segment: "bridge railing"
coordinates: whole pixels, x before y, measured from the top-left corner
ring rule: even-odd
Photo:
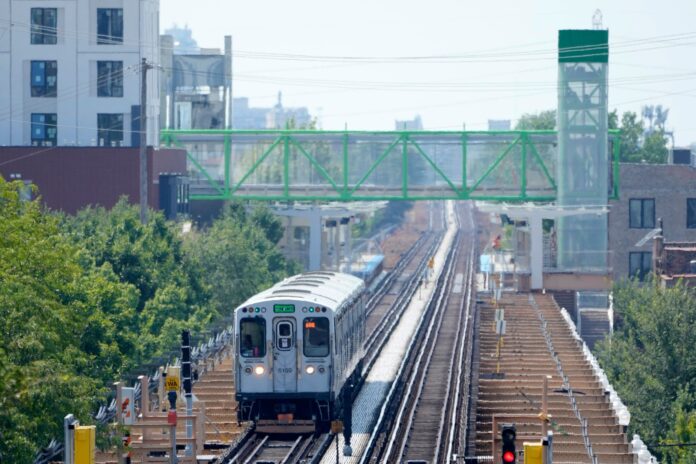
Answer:
[[[462,132],[410,131],[376,132],[291,130],[279,131],[213,130],[165,130],[161,136],[162,145],[186,149],[193,199],[307,200],[344,201],[447,199],[472,199],[502,201],[553,201],[556,196],[557,135],[555,131],[466,131]],[[618,191],[618,143],[607,158],[611,173],[611,194],[616,195]],[[610,132],[610,141],[618,140],[616,132]]]

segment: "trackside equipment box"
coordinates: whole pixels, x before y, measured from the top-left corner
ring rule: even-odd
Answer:
[[[74,460],[75,464],[95,464],[95,450],[96,426],[77,426],[74,431]]]
[[[534,443],[526,442],[523,444],[524,448],[524,464],[543,464],[543,460],[544,448],[541,443]]]

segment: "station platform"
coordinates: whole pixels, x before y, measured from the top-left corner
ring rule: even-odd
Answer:
[[[453,202],[447,201],[446,206],[447,231],[435,257],[434,275],[430,282],[424,282],[416,292],[414,298],[402,316],[398,325],[387,342],[374,366],[368,375],[353,406],[353,413],[352,417],[353,431],[351,442],[353,453],[352,457],[343,456],[343,435],[339,435],[339,463],[358,463],[367,445],[375,423],[391,386],[396,377],[399,367],[408,347],[408,342],[413,337],[419,320],[435,288],[434,282],[439,276],[442,271],[447,253],[453,242],[456,232]],[[334,440],[321,462],[325,464],[333,464],[337,463],[335,449],[336,445]]]
[[[473,434],[469,443],[469,455],[480,457],[493,455],[493,416],[497,423],[515,423],[518,439],[517,450],[522,448],[523,436],[539,438],[544,435],[542,424],[544,377],[548,379],[546,412],[551,415],[546,428],[554,434],[553,457],[555,463],[593,463],[591,454],[602,464],[630,464],[634,462],[624,429],[612,408],[609,396],[584,353],[582,343],[573,334],[573,330],[551,296],[538,293],[524,294],[504,293],[497,303],[490,300],[479,305],[480,319],[478,334],[478,388],[474,393],[476,414],[469,420]],[[504,309],[505,334],[502,338],[496,332],[496,309]]]

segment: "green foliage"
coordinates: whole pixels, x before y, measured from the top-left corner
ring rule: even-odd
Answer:
[[[660,118],[656,120],[648,119],[648,128],[646,129],[645,122],[637,113],[628,111],[623,113],[619,122],[619,115],[617,110],[608,113],[608,129],[620,129],[621,133],[620,140],[620,161],[636,163],[665,163],[668,158],[666,131],[664,125],[669,111],[660,108]],[[531,113],[522,115],[515,127],[516,130],[554,130],[556,126],[556,110],[548,110],[537,113]]]
[[[136,366],[156,354],[173,347],[177,340],[162,335],[161,331],[167,319],[190,322],[193,329],[198,328],[197,319],[192,317],[207,300],[201,273],[195,272],[197,268],[188,266],[188,261],[183,250],[183,243],[173,224],[167,223],[161,213],[152,212],[147,226],[140,223],[138,209],[122,198],[110,211],[103,208],[87,208],[73,217],[64,218],[63,225],[75,242],[83,246],[88,254],[87,262],[93,267],[102,269],[102,279],[130,288],[130,293],[118,295],[112,292],[108,307],[102,307],[102,313],[94,323],[95,331],[107,340],[110,346],[101,346],[98,353],[102,355],[112,351],[115,364],[126,370]],[[123,356],[118,359],[118,352]]]
[[[205,234],[187,242],[187,251],[196,267],[200,268],[210,284],[210,305],[221,315],[229,315],[233,307],[248,297],[288,275],[300,271],[296,263],[287,261],[274,246],[282,236],[282,228],[280,223],[268,210],[256,208],[249,214],[240,203],[231,203],[222,215]]]
[[[2,412],[0,416],[0,454],[10,462],[31,462],[37,444],[46,443],[61,432],[64,411],[72,411],[87,418],[100,393],[101,380],[92,378],[93,357],[78,348],[86,331],[89,309],[78,303],[89,297],[80,262],[80,249],[72,244],[66,236],[60,233],[57,219],[42,212],[38,201],[25,202],[20,200],[21,182],[7,183],[0,177],[0,338],[5,351],[0,354],[0,388]]]
[[[87,425],[96,406],[105,402],[109,384],[151,358],[165,356],[177,345],[182,328],[199,334],[228,314],[236,303],[298,269],[295,264],[287,262],[274,247],[283,232],[279,222],[265,209],[258,207],[249,213],[240,205],[234,205],[207,231],[195,231],[183,238],[175,224],[166,222],[161,214],[151,211],[148,225],[140,224],[138,208],[122,200],[112,210],[89,208],[72,217],[43,211],[38,201],[21,201],[22,182],[7,183],[0,176],[0,347],[0,443],[0,457],[8,462],[31,462],[37,449],[62,436],[62,419],[70,412]]]
[[[649,444],[676,438],[683,434],[696,409],[696,359],[693,355],[696,349],[696,340],[692,335],[696,329],[696,299],[692,290],[682,286],[664,290],[653,284],[642,286],[634,282],[624,282],[614,287],[614,306],[618,321],[613,337],[598,347],[598,358],[614,386],[631,411],[631,432],[638,433]]]
[[[666,444],[675,444],[696,443],[696,413],[693,409],[689,411],[684,408],[694,404],[694,397],[684,390],[680,393],[673,407],[675,418],[674,425],[667,438],[664,442]],[[696,462],[696,447],[690,446],[663,447],[663,455],[665,462],[677,464],[691,464]]]
[[[515,127],[515,130],[554,130],[556,127],[556,110],[547,110],[537,113],[531,113],[523,114],[519,119]]]
[[[622,115],[620,128],[618,125],[618,114],[615,109],[609,116],[609,129],[617,128],[621,130],[620,161],[636,163],[644,162],[649,163],[666,163],[668,155],[667,142],[664,124],[652,125],[646,132],[645,123],[636,112],[626,112]]]

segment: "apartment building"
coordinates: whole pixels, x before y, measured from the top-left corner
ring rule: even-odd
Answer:
[[[696,166],[685,164],[642,164],[620,163],[620,198],[610,202],[609,223],[609,250],[614,281],[631,277],[646,278],[653,269],[653,240],[645,237],[659,227],[661,218],[663,241],[696,243]]]
[[[139,146],[141,58],[151,63],[157,62],[159,57],[159,0],[5,0],[0,3],[0,146]],[[157,145],[159,136],[159,71],[156,67],[148,72],[147,125],[148,145]]]

